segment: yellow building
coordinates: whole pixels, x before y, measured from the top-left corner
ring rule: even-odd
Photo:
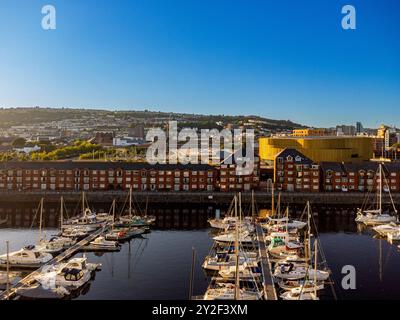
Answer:
[[[388,129],[388,127],[386,127],[386,126],[382,124],[380,127],[381,128],[378,128],[377,132],[377,136],[378,138],[382,138],[384,139],[386,135],[386,133]]]
[[[325,130],[323,129],[313,129],[307,128],[309,129],[299,129],[293,130],[293,132],[292,136],[297,137],[317,136],[324,136],[325,134]]]
[[[282,137],[260,138],[259,143],[259,151],[261,160],[266,161],[274,161],[276,155],[286,148],[294,148],[315,162],[320,162],[324,161],[329,162],[352,162],[368,160],[373,158],[373,138],[367,137],[342,137],[328,136],[320,137],[305,137],[301,138],[295,137]]]

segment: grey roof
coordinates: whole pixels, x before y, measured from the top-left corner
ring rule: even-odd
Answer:
[[[362,161],[364,162],[350,163],[344,163],[343,166],[346,172],[356,172],[361,170],[368,171],[370,170],[375,171],[378,169],[379,164],[378,162],[368,161]]]
[[[331,171],[344,173],[345,171],[343,167],[342,163],[338,162],[321,162],[320,164],[321,168],[323,171],[327,171],[331,170]]]
[[[291,157],[295,158],[298,156],[300,156],[302,160],[300,162],[296,162],[294,163],[305,164],[313,164],[314,162],[296,149],[292,148],[287,148],[278,153],[275,158],[277,158],[281,157],[286,159],[289,156],[293,156]]]
[[[76,169],[99,170],[113,169],[134,170],[143,170],[141,169],[150,170],[192,170],[203,171],[214,170],[215,168],[206,164],[190,164],[186,165],[182,164],[157,164],[153,165],[148,163],[128,162],[110,162],[88,161],[27,161],[25,162],[22,161],[18,162],[0,162],[0,169],[13,169],[34,170],[47,169],[70,170]]]

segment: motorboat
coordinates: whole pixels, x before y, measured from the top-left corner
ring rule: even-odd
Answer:
[[[81,287],[85,284],[90,280],[93,273],[101,268],[101,264],[92,263],[88,263],[86,257],[79,258],[73,258],[68,261],[53,265],[46,268],[39,274],[33,278],[40,283],[44,288],[49,288],[54,289],[58,287],[64,288],[68,290],[75,290]]]
[[[146,231],[147,230],[143,227],[134,227],[130,228],[120,228],[112,230],[105,235],[105,239],[107,240],[118,241],[124,241],[140,235],[145,233]]]
[[[33,268],[39,268],[39,267],[53,259],[53,257],[51,254],[41,251],[39,247],[33,245],[27,246],[18,251],[13,252],[9,253],[8,258],[9,263],[10,267]],[[7,255],[0,255],[0,266],[7,266]]]
[[[61,263],[50,268],[44,272],[34,277],[41,285],[52,288],[57,287],[62,287],[68,290],[74,290],[79,288],[86,284],[92,278],[92,273],[98,268],[97,264],[88,264],[86,258],[74,258],[69,261],[65,263]]]
[[[85,250],[95,250],[114,251],[118,251],[121,249],[121,245],[116,241],[114,241],[106,240],[104,236],[99,236],[94,240],[84,247],[82,248]]]

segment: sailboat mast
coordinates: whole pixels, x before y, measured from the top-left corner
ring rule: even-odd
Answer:
[[[190,278],[189,295],[189,300],[192,300],[193,298],[193,288],[194,280],[195,262],[196,252],[194,246],[192,249],[192,260],[191,273]]]
[[[7,273],[7,300],[9,300],[10,281],[10,271],[9,254],[9,241],[6,241],[7,253],[7,263],[6,267]]]
[[[83,190],[82,195],[82,214],[85,215],[85,193]]]
[[[64,205],[63,196],[61,196],[60,211],[60,216],[62,217],[60,217],[61,231],[63,228],[63,217]]]
[[[272,199],[272,206],[271,208],[272,218],[275,214],[275,205],[274,200],[275,202],[274,190],[274,186],[272,183],[272,193],[271,191]]]
[[[314,266],[314,290],[315,298],[317,295],[317,255],[318,241],[319,240],[315,239],[314,246],[314,259],[315,257]]]
[[[380,176],[379,183],[379,214],[382,214],[382,190],[383,186],[382,181],[383,180],[382,173],[382,165],[380,162],[379,167],[379,173],[380,171],[379,176]]]
[[[132,215],[132,186],[130,186],[129,199],[129,217],[133,216]]]
[[[289,230],[288,228],[289,220],[289,207],[287,207],[286,212],[286,231],[288,234]]]
[[[40,205],[40,213],[39,230],[39,243],[42,239],[42,227],[43,211],[43,198],[41,198]]]
[[[254,198],[254,190],[252,190],[252,200],[251,204],[252,210],[252,218],[255,219],[255,210],[254,205],[255,207]]]
[[[235,300],[239,300],[240,298],[240,291],[239,284],[240,286],[239,279],[239,228],[238,223],[239,225],[238,215],[238,211],[237,196],[235,196],[235,219],[236,217],[235,232],[236,235],[235,240],[235,253],[236,261],[235,280]]]
[[[308,248],[307,246],[308,253],[308,257],[312,258],[311,257],[311,225],[310,221],[311,217],[310,203],[308,200],[307,204],[308,220],[307,219],[308,229],[308,244],[307,242]]]

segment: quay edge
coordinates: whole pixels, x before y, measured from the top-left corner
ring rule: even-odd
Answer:
[[[234,192],[134,192],[133,195],[136,201],[140,203],[157,204],[184,204],[186,203],[204,205],[223,205],[230,204],[235,194]],[[362,193],[339,193],[325,192],[311,193],[281,192],[281,201],[282,205],[296,204],[300,205],[304,204],[309,200],[311,204],[318,205],[335,205],[360,206],[364,203],[366,195]],[[59,202],[62,195],[67,202],[77,202],[81,196],[81,191],[74,192],[0,192],[0,204],[12,202],[37,202],[43,197],[48,202]],[[89,201],[98,202],[112,202],[113,199],[122,200],[127,197],[127,191],[87,191],[87,197]],[[271,193],[258,191],[254,193],[254,199],[258,205],[271,205]],[[251,202],[252,192],[242,193],[242,202]],[[400,194],[392,195],[395,204],[400,203]],[[384,203],[391,201],[389,195],[384,195]],[[276,200],[278,195],[275,195]]]

